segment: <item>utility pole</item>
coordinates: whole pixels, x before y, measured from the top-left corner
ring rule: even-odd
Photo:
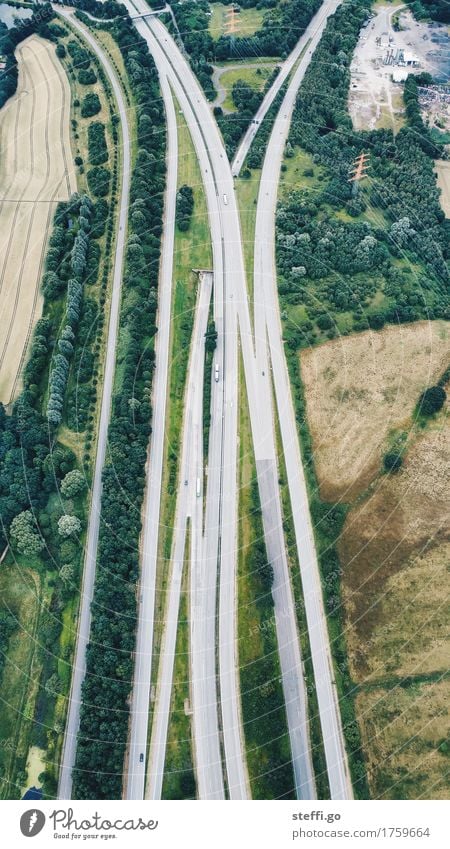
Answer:
[[[362,152],[353,163],[353,166],[350,172],[351,176],[349,178],[349,182],[358,182],[367,176],[367,168],[369,167],[368,160],[370,155]]]

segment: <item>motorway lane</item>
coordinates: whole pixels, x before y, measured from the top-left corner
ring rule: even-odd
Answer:
[[[255,296],[255,326],[259,343],[259,356],[267,363],[266,332],[268,338],[274,385],[290,494],[301,574],[305,607],[330,788],[332,799],[352,799],[352,789],[343,735],[321,588],[321,584],[299,444],[289,378],[283,349],[282,332],[278,301],[274,240],[277,191],[284,148],[299,87],[310,60],[309,52],[300,62],[289,87],[274,125],[267,149],[262,172],[258,199],[255,238],[254,290],[260,297]],[[326,20],[312,39],[310,50],[314,50],[319,42]],[[335,0],[327,14],[334,12],[339,3]]]
[[[172,39],[160,23],[153,18],[146,21],[135,21],[135,26],[148,42],[160,73],[167,75],[185,115],[201,167],[208,207],[213,249],[215,300],[215,310],[222,313],[221,320],[227,328],[224,364],[220,371],[223,375],[223,461],[222,473],[217,483],[222,488],[214,496],[221,499],[221,515],[222,539],[226,536],[226,546],[220,557],[221,592],[231,587],[234,595],[237,541],[237,487],[236,464],[237,438],[237,335],[229,330],[235,320],[235,302],[233,298],[237,277],[241,280],[240,286],[245,285],[241,239],[232,176],[217,126],[196,80]],[[247,798],[249,792],[241,729],[238,672],[235,641],[236,624],[235,595],[234,604],[222,608],[222,616],[227,615],[221,629],[231,638],[232,651],[223,652],[220,670],[222,713],[222,724],[229,794],[233,798]],[[215,727],[214,714],[217,710],[214,677],[208,675],[204,686],[209,686],[208,697],[203,699],[203,708],[211,711],[208,729]],[[216,762],[216,747],[209,732],[205,739],[211,739],[211,750],[208,756],[208,770],[218,771],[222,766]],[[138,7],[144,12],[145,4],[140,0],[132,4],[127,0],[126,6]],[[204,786],[215,786],[217,782],[205,777]],[[170,44],[170,62],[164,54]],[[214,653],[215,644],[209,644],[209,652]]]
[[[240,750],[241,732],[240,701],[237,697],[238,689],[236,597],[236,540],[237,504],[236,495],[237,442],[231,436],[237,432],[237,348],[229,343],[237,334],[236,318],[238,314],[259,486],[263,493],[262,510],[268,554],[275,571],[274,595],[281,666],[297,793],[304,798],[315,798],[315,790],[311,760],[305,695],[296,621],[285,550],[276,464],[275,440],[271,409],[271,394],[268,378],[261,375],[255,362],[249,312],[238,214],[230,168],[225,157],[220,155],[221,143],[215,140],[215,123],[208,132],[209,158],[215,170],[219,196],[224,192],[222,214],[223,230],[230,273],[225,275],[225,285],[232,288],[224,292],[227,308],[225,375],[224,463],[223,467],[220,600],[219,605],[219,660],[223,735],[226,767],[231,798],[239,798],[244,788],[244,775],[236,756]],[[200,91],[195,109],[204,131],[212,117]],[[151,29],[160,31],[160,43],[165,44],[167,34],[159,22],[152,22]],[[171,62],[176,55],[177,69],[184,63],[184,74],[191,74],[183,59],[179,60],[175,46],[171,53]],[[271,488],[267,488],[266,461],[272,463]],[[277,534],[273,533],[272,519],[274,508],[277,516]],[[261,417],[261,408],[269,414]],[[232,533],[226,521],[232,521]]]
[[[140,799],[144,797],[151,680],[155,598],[162,474],[167,398],[171,316],[173,264],[178,152],[178,140],[176,116],[171,91],[166,79],[161,79],[160,83],[166,111],[167,127],[167,164],[163,238],[159,282],[159,306],[157,319],[158,331],[155,338],[155,369],[153,378],[152,413],[152,430],[147,471],[147,484],[143,523],[141,570],[139,585],[139,603],[133,687],[131,701],[131,723],[126,782],[126,799]]]
[[[188,370],[188,382],[185,397],[182,454],[171,560],[172,568],[170,580],[164,632],[161,646],[156,697],[149,755],[149,767],[145,798],[154,799],[161,798],[170,707],[182,578],[185,553],[188,518],[191,517],[191,570],[194,574],[201,563],[202,541],[202,498],[196,496],[197,479],[201,481],[203,476],[203,392],[204,348],[212,286],[212,273],[199,275],[199,289]],[[191,605],[195,605],[195,598],[191,598]]]
[[[242,168],[251,145],[267,113],[281,88],[293,69],[302,52],[308,46],[308,51],[305,55],[308,65],[317,42],[316,38],[314,44],[309,44],[314,37],[322,33],[328,16],[333,13],[339,4],[334,0],[324,0],[323,4],[311,20],[305,31],[283,64],[281,69],[274,82],[267,92],[261,104],[240,143],[233,159],[231,168],[233,176],[238,176]]]
[[[72,791],[72,771],[75,763],[77,736],[79,729],[82,685],[86,671],[86,650],[89,638],[91,621],[91,607],[94,588],[99,530],[102,487],[102,473],[105,460],[115,364],[117,335],[118,328],[125,241],[127,229],[130,179],[130,156],[131,144],[126,107],[120,83],[108,58],[96,41],[83,25],[70,13],[57,6],[56,11],[76,28],[100,60],[114,92],[121,124],[122,140],[122,154],[120,196],[117,226],[117,235],[114,259],[114,268],[102,395],[97,448],[91,496],[90,512],[87,533],[85,562],[78,619],[78,631],[73,666],[69,706],[63,748],[58,789],[58,799],[70,799]]]

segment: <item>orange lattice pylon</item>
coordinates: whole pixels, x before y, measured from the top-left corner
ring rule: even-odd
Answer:
[[[236,11],[234,5],[232,5],[226,14],[227,18],[226,23],[227,31],[226,35],[232,35],[236,32],[237,24],[237,18]]]
[[[362,152],[357,158],[354,162],[350,174],[349,181],[359,181],[364,178],[367,174],[367,169],[369,166],[368,160],[369,158],[369,154]]]

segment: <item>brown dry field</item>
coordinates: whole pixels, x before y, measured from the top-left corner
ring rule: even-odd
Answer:
[[[409,688],[381,689],[360,693],[357,698],[357,707],[365,750],[367,754],[369,784],[373,798],[421,799],[448,799],[449,754],[439,750],[440,744],[448,738],[450,693],[450,680],[418,683]]]
[[[0,111],[0,320],[2,328],[2,339],[0,345],[0,401],[7,404],[20,392],[20,373],[33,326],[41,314],[42,302],[39,287],[48,236],[57,202],[67,199],[77,189],[70,140],[70,90],[67,78],[55,54],[55,46],[34,35],[19,45],[16,52],[19,74],[17,92]]]
[[[313,442],[315,465],[322,499],[332,501],[351,501],[366,489],[378,472],[385,452],[390,431],[399,428],[408,428],[412,411],[422,390],[436,380],[445,369],[450,351],[450,322],[438,321],[424,321],[408,325],[387,327],[380,331],[368,331],[361,334],[335,339],[301,354],[301,371],[305,390],[308,419]]]
[[[416,676],[441,676],[450,666],[450,497],[450,403],[424,427],[413,425],[412,414],[421,391],[439,378],[449,364],[450,343],[449,322],[422,322],[407,326],[395,327],[332,341],[300,355],[306,400],[321,495],[329,500],[343,499],[351,504],[338,544],[342,575],[341,585],[345,634],[351,678],[363,688],[356,700],[357,717],[362,731],[372,793],[376,796],[415,798],[421,795],[449,794],[449,784],[437,779],[446,757],[432,747],[446,735],[443,719],[427,724],[432,712],[429,682],[413,681]],[[409,434],[401,470],[390,476],[381,472],[382,457],[388,446],[391,432],[400,430]],[[406,687],[391,689],[406,678],[410,679]],[[417,698],[417,687],[422,688],[424,699]],[[377,690],[364,691],[370,682]]]
[[[407,451],[402,469],[395,474],[381,475],[371,487],[365,498],[360,500],[349,513],[339,543],[339,551],[343,574],[342,587],[350,665],[354,679],[359,682],[389,674],[411,675],[449,668],[450,642],[448,634],[450,585],[448,572],[450,529],[450,503],[448,482],[450,478],[450,420],[445,409],[426,430],[417,435]]]
[[[446,218],[450,218],[450,162],[442,160],[435,160],[435,166],[437,174],[437,182],[438,186],[441,190],[440,203],[445,214]]]

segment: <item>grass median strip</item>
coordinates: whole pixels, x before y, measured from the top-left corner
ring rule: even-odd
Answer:
[[[249,414],[244,385],[241,381],[240,422],[240,504],[238,576],[238,633],[240,682],[245,743],[252,799],[295,798],[289,736],[281,680],[273,602],[271,592],[271,571],[267,561],[250,428]]]

